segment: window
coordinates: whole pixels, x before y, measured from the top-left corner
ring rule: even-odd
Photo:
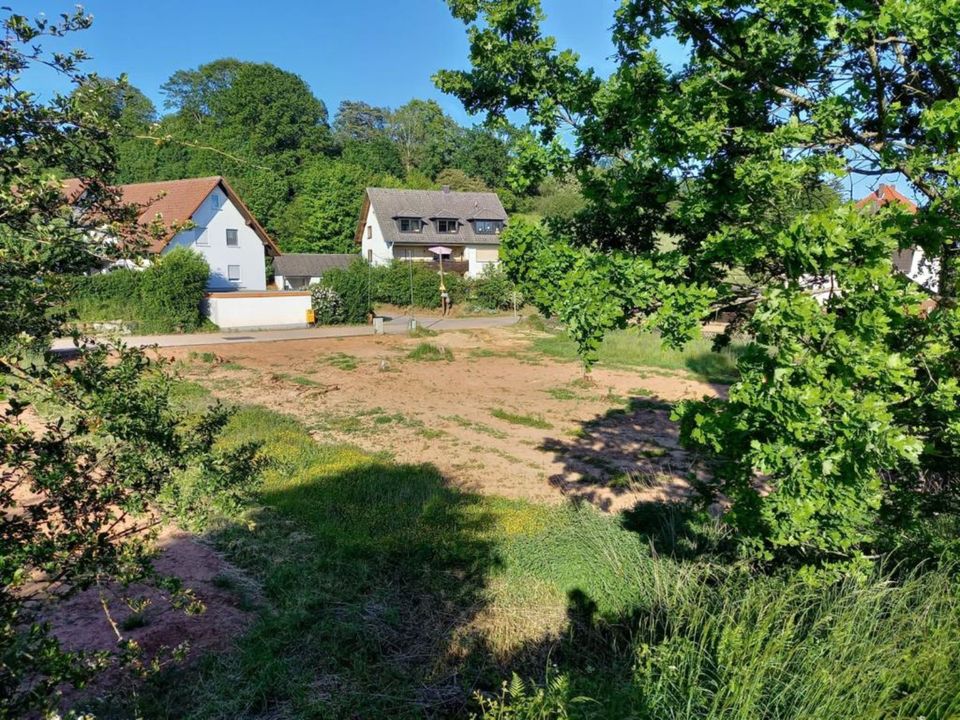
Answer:
[[[220,197],[217,193],[213,193],[211,197],[211,201],[213,208],[218,209],[220,208],[221,201]]]
[[[400,218],[399,222],[400,224],[400,232],[407,232],[420,233],[422,229],[422,221],[418,218]]]
[[[238,230],[236,229],[226,229],[226,243],[227,247],[239,247]]]
[[[493,234],[499,234],[502,228],[502,222],[489,220],[477,220],[475,223],[475,230],[476,234],[482,234],[486,235]]]
[[[372,249],[368,249],[367,253],[367,257],[368,263],[373,263],[373,253]]]
[[[437,229],[438,233],[454,234],[458,232],[459,222],[455,219],[437,219]]]
[[[373,235],[373,229],[372,225],[368,225],[367,228],[367,239],[371,239]]]
[[[208,236],[206,233],[207,227],[194,227],[195,237],[195,242],[197,246],[209,246],[209,241]]]
[[[231,282],[240,282],[240,265],[227,265],[227,279]]]

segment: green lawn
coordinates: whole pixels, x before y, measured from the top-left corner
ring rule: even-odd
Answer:
[[[541,683],[546,672],[567,678],[549,697],[576,718],[943,718],[960,710],[960,593],[946,572],[927,572],[896,586],[881,578],[822,591],[791,577],[763,577],[723,561],[726,539],[717,524],[653,506],[619,517],[585,507],[547,506],[474,495],[449,487],[433,466],[392,464],[349,447],[317,444],[296,420],[256,407],[241,408],[229,425],[225,445],[257,440],[269,462],[258,504],[210,532],[218,549],[263,587],[256,623],[231,652],[208,657],[190,669],[174,668],[153,679],[138,698],[143,718],[372,718],[467,717],[478,710],[474,691],[496,691],[512,671]],[[177,395],[193,409],[207,401],[202,388],[187,384]],[[131,716],[128,704],[97,709],[99,718]],[[509,717],[558,717],[533,712]]]
[[[688,373],[707,382],[730,383],[736,379],[736,360],[744,345],[734,344],[720,352],[712,351],[712,341],[704,338],[693,340],[682,350],[676,350],[662,346],[659,336],[652,333],[642,333],[634,329],[613,331],[607,335],[599,350],[599,364],[608,367],[643,367]],[[538,337],[533,340],[533,347],[540,352],[558,359],[573,361],[579,359],[576,344],[564,334],[556,333],[546,337]]]

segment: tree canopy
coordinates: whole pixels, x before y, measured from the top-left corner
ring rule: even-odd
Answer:
[[[530,126],[513,170],[519,182],[537,183],[547,174],[574,171],[587,203],[573,216],[543,228],[515,226],[504,237],[509,268],[544,308],[563,319],[589,362],[605,331],[635,322],[662,332],[665,342],[680,344],[698,332],[701,321],[722,309],[732,316],[720,345],[740,333],[750,343],[727,399],[685,403],[677,409],[685,444],[703,455],[710,475],[703,494],[732,502],[727,515],[754,556],[826,566],[857,560],[912,535],[936,512],[956,511],[958,494],[960,318],[957,314],[960,166],[956,161],[960,74],[959,5],[923,0],[874,3],[771,1],[760,3],[626,0],[614,17],[615,69],[604,79],[541,32],[542,13],[537,0],[448,0],[453,13],[468,25],[472,68],[437,73],[438,85],[495,122],[512,112],[526,113]],[[923,201],[916,215],[895,207],[859,209],[834,202],[825,187],[854,178],[878,178],[895,172]],[[893,252],[917,244],[940,263],[938,307],[927,313],[924,292],[892,268]],[[668,67],[655,48],[660,38],[671,38],[690,51],[682,69]],[[811,287],[825,288],[822,303],[811,294]]]

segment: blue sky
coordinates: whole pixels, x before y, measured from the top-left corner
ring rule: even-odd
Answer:
[[[92,29],[69,37],[56,49],[82,47],[93,57],[87,68],[112,77],[124,73],[162,109],[161,85],[176,70],[194,67],[222,57],[271,63],[302,76],[332,113],[342,99],[360,99],[372,104],[396,107],[415,97],[437,99],[446,111],[464,123],[468,119],[457,100],[439,93],[429,78],[438,69],[467,67],[468,49],[464,25],[453,18],[443,0],[319,0],[315,1],[209,0],[142,2],[135,0],[88,0],[82,6],[95,17]],[[609,70],[612,48],[609,31],[618,0],[544,0],[547,32],[557,37],[559,45],[580,51],[584,62],[602,72]],[[51,18],[74,7],[68,0],[31,0],[15,3],[16,12],[32,16],[42,12]],[[46,96],[65,87],[50,73],[34,73],[28,78],[30,88]]]
[[[448,113],[464,124],[472,122],[456,99],[438,92],[429,78],[439,69],[468,67],[468,50],[465,27],[451,16],[444,0],[232,0],[162,0],[153,3],[136,0],[89,0],[82,5],[95,17],[92,29],[46,45],[49,49],[66,50],[81,46],[92,58],[86,68],[112,78],[126,72],[131,82],[148,95],[162,112],[164,100],[159,88],[175,70],[191,68],[222,57],[271,63],[300,75],[327,105],[331,118],[341,100],[352,99],[394,108],[413,98],[435,98]],[[603,76],[613,68],[610,30],[619,0],[541,0],[547,19],[544,30],[557,38],[558,46],[579,52],[583,66],[592,66]],[[51,17],[75,8],[71,0],[24,0],[15,4],[16,12],[32,16],[42,12]],[[68,88],[51,72],[39,71],[27,75],[24,85],[45,97]],[[868,178],[854,178],[853,197],[862,197],[880,182],[892,182],[912,196],[911,188],[895,177]],[[683,63],[683,51],[674,42],[660,45],[661,55],[676,68]]]

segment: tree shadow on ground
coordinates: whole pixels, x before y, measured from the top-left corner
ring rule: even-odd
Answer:
[[[211,537],[228,559],[261,584],[264,609],[249,632],[237,638],[233,650],[208,656],[190,668],[177,667],[152,679],[140,694],[139,711],[145,718],[213,717],[465,717],[477,679],[462,676],[465,665],[448,651],[456,629],[469,624],[486,602],[484,591],[491,573],[500,563],[494,539],[494,518],[478,497],[448,487],[438,470],[431,465],[396,465],[366,460],[330,471],[331,458],[319,458],[316,467],[301,468],[283,483],[268,483],[261,497],[265,505]],[[112,717],[99,707],[97,717]],[[281,460],[275,471],[285,473]]]
[[[616,408],[581,424],[569,438],[546,438],[539,448],[554,453],[555,459],[562,464],[562,470],[549,477],[549,482],[572,500],[590,503],[603,510],[610,511],[625,508],[640,500],[680,500],[688,497],[690,493],[688,478],[691,466],[690,456],[679,444],[677,425],[670,418],[673,404],[654,397],[631,397],[624,408]]]

